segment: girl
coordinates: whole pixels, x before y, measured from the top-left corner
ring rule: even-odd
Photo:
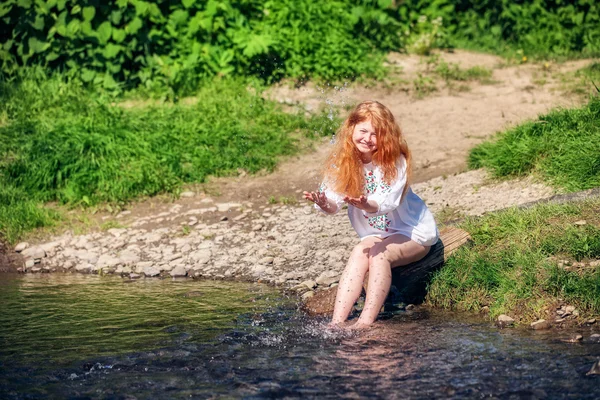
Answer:
[[[406,265],[423,258],[438,239],[438,231],[433,217],[423,201],[410,189],[411,155],[397,123],[390,110],[381,103],[374,101],[364,101],[352,111],[339,130],[335,147],[326,163],[323,182],[318,192],[304,192],[304,198],[315,203],[315,207],[330,215],[338,212],[344,203],[348,203],[348,213],[351,223],[362,241],[354,247],[339,283],[332,321],[333,326],[345,322],[353,306],[361,293],[365,275],[369,272],[367,292],[364,308],[353,328],[360,329],[370,326],[376,319],[390,289],[392,268]]]

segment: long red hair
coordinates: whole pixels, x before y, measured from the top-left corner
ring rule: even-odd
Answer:
[[[335,192],[352,197],[358,197],[364,194],[365,181],[360,153],[352,141],[353,132],[356,125],[369,119],[376,133],[377,149],[373,154],[372,162],[382,170],[384,182],[391,184],[397,177],[397,163],[401,155],[405,157],[407,180],[402,196],[407,192],[411,175],[411,154],[403,137],[399,126],[390,110],[381,103],[374,101],[366,101],[357,105],[344,122],[337,133],[337,139],[333,149],[328,158],[324,170],[324,180]]]

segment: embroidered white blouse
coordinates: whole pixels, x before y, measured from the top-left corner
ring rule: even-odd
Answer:
[[[361,240],[370,236],[376,236],[382,238],[396,234],[401,234],[424,246],[431,246],[437,242],[439,234],[434,218],[424,202],[409,188],[401,202],[402,193],[406,183],[406,164],[403,156],[397,162],[397,179],[389,186],[383,179],[383,173],[379,168],[371,163],[364,165],[365,189],[368,200],[374,200],[379,206],[379,210],[374,213],[368,213],[360,209],[348,204],[348,213],[351,223]],[[326,196],[336,202],[338,211],[342,208],[344,196],[329,189],[326,184],[322,184],[320,190],[325,192]],[[320,210],[319,206],[314,206]]]

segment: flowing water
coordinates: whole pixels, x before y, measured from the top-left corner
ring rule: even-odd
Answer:
[[[559,398],[600,399],[600,375],[585,375],[594,362],[600,358],[600,344],[590,338],[591,328],[582,329],[583,343],[566,343],[562,341],[568,334],[509,329],[500,330],[479,319],[433,311],[402,312],[363,334],[325,330],[325,321],[306,317],[296,310],[296,301],[288,299],[272,288],[257,284],[191,281],[146,280],[127,282],[115,277],[60,275],[40,275],[0,276],[0,399],[69,398],[113,398],[117,399],[170,398],[470,398]]]

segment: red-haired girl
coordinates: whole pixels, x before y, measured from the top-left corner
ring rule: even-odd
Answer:
[[[344,203],[348,203],[348,213],[351,223],[362,241],[354,247],[339,283],[332,321],[334,325],[343,324],[360,295],[365,277],[369,272],[367,291],[364,308],[353,328],[359,329],[371,325],[376,319],[390,289],[392,268],[405,265],[423,258],[438,239],[438,232],[434,218],[424,203],[410,188],[411,154],[391,111],[381,103],[374,101],[366,101],[356,106],[339,130],[335,147],[326,163],[323,182],[318,192],[304,192],[304,198],[315,203],[315,207],[330,215],[339,211]]]

